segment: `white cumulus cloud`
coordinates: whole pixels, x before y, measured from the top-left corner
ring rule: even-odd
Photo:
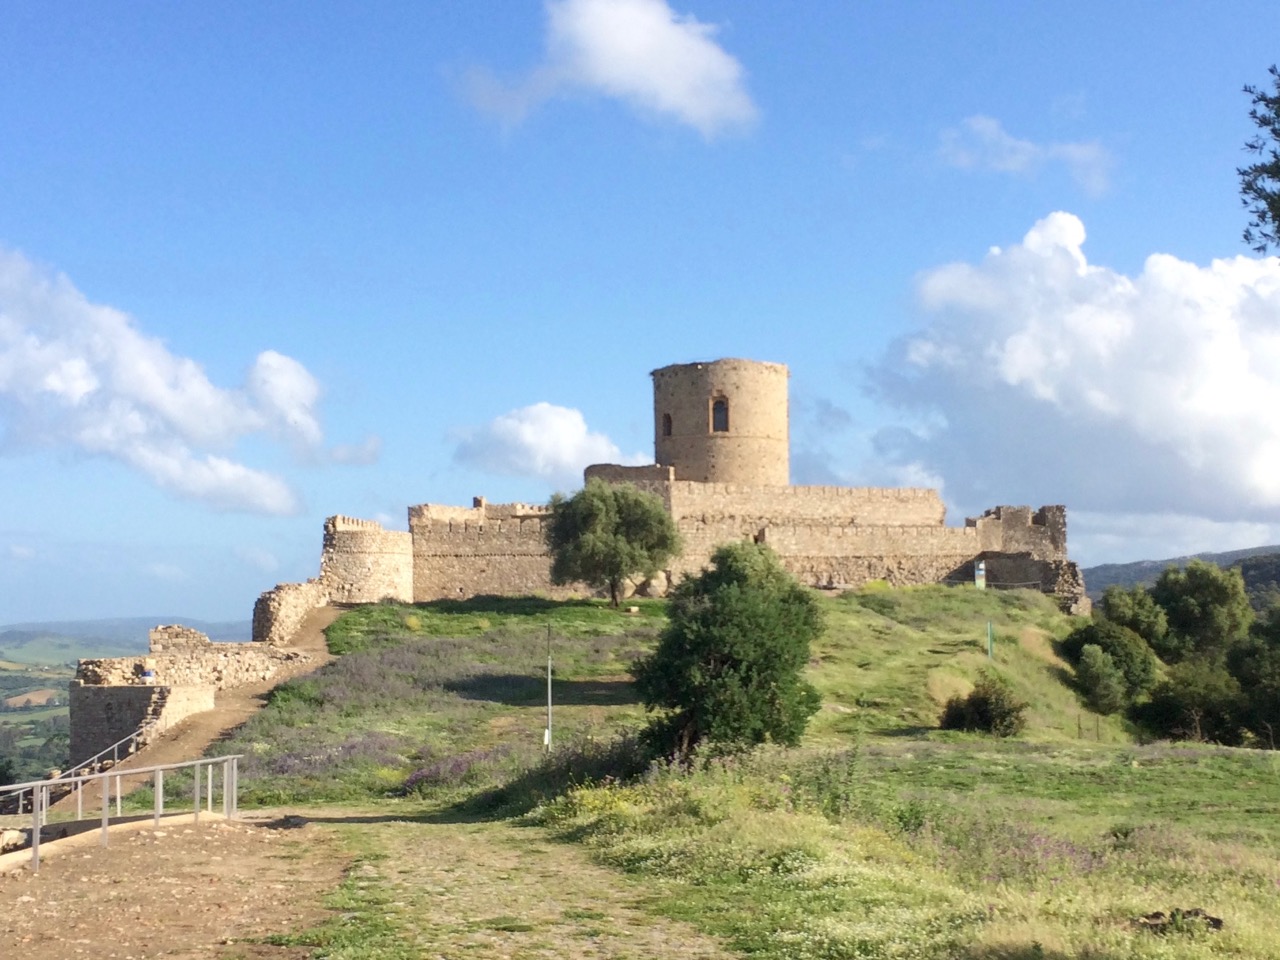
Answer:
[[[548,0],[545,60],[522,81],[513,85],[504,84],[486,70],[472,70],[468,80],[474,104],[516,122],[545,100],[564,93],[585,91],[619,100],[646,114],[671,118],[695,128],[707,138],[751,125],[758,112],[746,88],[744,67],[715,41],[716,27],[672,10],[665,0]]]
[[[457,462],[494,473],[536,478],[560,487],[577,487],[581,482],[582,469],[593,463],[643,463],[648,461],[640,454],[624,457],[617,446],[604,434],[591,432],[581,412],[575,409],[539,402],[499,416],[486,425],[462,431],[453,456]]]
[[[283,478],[236,461],[231,454],[239,437],[262,432],[303,451],[317,451],[324,439],[315,408],[321,391],[313,376],[297,361],[269,349],[254,359],[242,388],[223,388],[212,383],[196,360],[174,354],[159,340],[142,333],[130,317],[111,307],[90,302],[66,277],[47,272],[16,252],[0,250],[0,424],[4,429],[4,447],[11,450],[37,446],[64,447],[126,463],[169,492],[225,509],[288,515],[298,509],[297,497]]]
[[[920,417],[917,428],[881,431],[880,451],[893,462],[917,464],[946,477],[949,492],[961,503],[1054,502],[1093,512],[1190,516],[1231,523],[1280,522],[1280,276],[1280,258],[1232,257],[1200,266],[1165,254],[1152,254],[1135,277],[1086,260],[1084,224],[1070,213],[1057,212],[1036,223],[1019,244],[990,250],[979,263],[958,263],[929,270],[919,279],[919,300],[933,318],[925,330],[902,341],[874,373],[883,397]]]
[[[940,154],[945,162],[962,169],[982,170],[1022,175],[1032,175],[1046,165],[1056,163],[1064,165],[1074,180],[1089,194],[1098,195],[1106,190],[1112,160],[1108,151],[1096,141],[1039,144],[1012,136],[997,119],[982,115],[966,117],[958,127],[945,130],[941,136]]]

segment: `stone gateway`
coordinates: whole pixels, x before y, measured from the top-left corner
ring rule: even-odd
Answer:
[[[1089,606],[1079,568],[1068,557],[1065,506],[996,506],[959,527],[947,527],[942,499],[935,489],[791,486],[789,464],[788,369],[783,365],[736,358],[667,366],[653,372],[655,463],[647,466],[591,465],[584,477],[633,484],[660,497],[683,535],[684,551],[655,582],[637,586],[643,592],[659,593],[674,578],[701,570],[717,545],[744,538],[769,545],[793,574],[812,587],[842,589],[881,579],[895,585],[974,581],[976,562],[984,561],[987,586],[1024,586],[1053,594],[1070,613],[1087,613]],[[470,508],[427,504],[408,507],[408,532],[390,531],[371,521],[335,516],[326,520],[319,577],[304,584],[282,584],[262,595],[254,610],[254,639],[270,642],[289,632],[311,608],[328,603],[374,602],[385,598],[416,602],[487,594],[568,596],[584,591],[553,587],[543,530],[548,508],[529,504],[490,504],[478,496]]]

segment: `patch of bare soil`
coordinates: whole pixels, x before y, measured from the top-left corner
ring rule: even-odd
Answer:
[[[109,847],[99,847],[93,834],[49,845],[38,875],[23,868],[0,877],[0,957],[62,958],[87,957],[110,960],[153,958],[306,958],[309,951],[236,941],[308,929],[324,919],[323,897],[337,887],[349,858],[331,831],[314,826],[285,830],[259,823],[206,820],[199,824],[144,824],[141,829],[113,828]]]
[[[50,688],[45,688],[12,696],[2,701],[4,705],[13,708],[22,707],[27,705],[36,706],[45,704],[50,699],[65,696],[65,690],[61,691]]]

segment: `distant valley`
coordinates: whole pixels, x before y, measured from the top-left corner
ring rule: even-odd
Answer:
[[[177,616],[161,616],[17,623],[0,625],[0,660],[34,664],[66,663],[82,658],[121,656],[144,653],[148,648],[148,630],[160,624],[181,623],[205,633],[215,640],[232,641],[248,641],[251,637],[251,621],[211,622]]]

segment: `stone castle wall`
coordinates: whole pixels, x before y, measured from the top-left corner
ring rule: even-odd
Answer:
[[[377,522],[334,515],[325,521],[320,573],[320,580],[327,592],[329,603],[371,603],[387,598],[408,602],[413,596],[413,547],[410,533],[403,531],[387,531]]]
[[[987,567],[988,583],[1037,583],[1074,601],[1079,575],[1067,557],[1065,508],[1000,506],[955,528],[945,526],[945,507],[937,490],[789,485],[788,371],[785,365],[736,359],[669,365],[653,371],[655,463],[643,466],[600,464],[587,467],[584,478],[630,483],[659,497],[682,535],[685,550],[658,581],[700,571],[720,544],[746,539],[768,544],[802,581],[814,586],[854,586],[881,579],[897,584],[973,578],[976,560],[1000,559]],[[524,504],[492,505],[478,497],[470,508],[425,504],[409,508],[409,534],[391,533],[372,522],[337,516],[326,522],[319,586],[283,585],[264,595],[255,609],[255,640],[287,633],[311,609],[326,602],[369,602],[389,597],[422,601],[487,594],[567,595],[580,590],[553,587],[544,535],[547,507]]]
[[[69,688],[71,760],[77,764],[144,727],[151,738],[189,716],[213,708],[216,691],[260,682],[295,671],[312,659],[306,654],[257,643],[216,643],[200,632],[177,624],[157,627],[150,632],[150,650],[147,656],[81,659]]]
[[[765,486],[673,480],[673,467],[597,465],[587,468],[586,478],[631,483],[658,496],[674,518],[685,548],[664,572],[668,581],[701,571],[718,545],[743,539],[766,543],[801,581],[819,588],[852,588],[877,579],[897,585],[973,579],[976,559],[1000,558],[1001,562],[987,565],[987,580],[994,586],[1019,583],[1038,585],[1044,590],[1074,597],[1079,576],[1067,559],[1065,510],[1061,507],[999,506],[957,528],[945,526],[945,506],[936,490],[917,488],[870,488]],[[550,557],[543,538],[548,507],[528,504],[490,504],[478,497],[470,508],[424,504],[409,508],[411,582],[408,598],[415,602],[465,598],[481,594],[571,596],[586,592],[582,585],[556,587],[550,581]],[[324,578],[301,585],[282,585],[260,597],[255,609],[255,640],[291,634],[309,611],[333,598]],[[346,568],[352,580],[343,596],[381,599],[387,595],[382,553],[361,559],[358,554],[359,541],[353,538]],[[333,517],[326,525],[326,557],[335,519],[356,533],[388,533],[372,522]],[[373,571],[374,584],[365,586],[357,580],[361,570]],[[367,541],[382,552],[386,540]]]
[[[138,743],[139,749],[161,733],[190,716],[214,708],[214,691],[212,687],[124,686],[96,686],[74,679],[69,687],[69,702],[72,721],[70,731],[70,758],[77,765],[146,727]]]
[[[150,652],[147,656],[81,659],[78,663],[75,679],[87,685],[207,686],[213,689],[225,689],[267,680],[281,670],[310,660],[308,656],[296,651],[286,651],[266,644],[214,642],[198,630],[179,625],[154,627],[149,636]]]
[[[435,505],[422,505],[409,508],[409,521],[412,543],[413,577],[412,597],[416,602],[490,594],[540,594],[565,597],[577,591],[553,586],[550,580],[550,558],[544,541],[544,525],[548,512],[546,507],[523,504],[490,505],[479,497],[472,508],[441,508]]]
[[[297,631],[308,614],[315,609],[325,606],[329,601],[328,591],[320,581],[314,579],[301,583],[283,583],[261,594],[255,603],[253,614],[252,638],[254,642],[278,646],[287,642]]]

